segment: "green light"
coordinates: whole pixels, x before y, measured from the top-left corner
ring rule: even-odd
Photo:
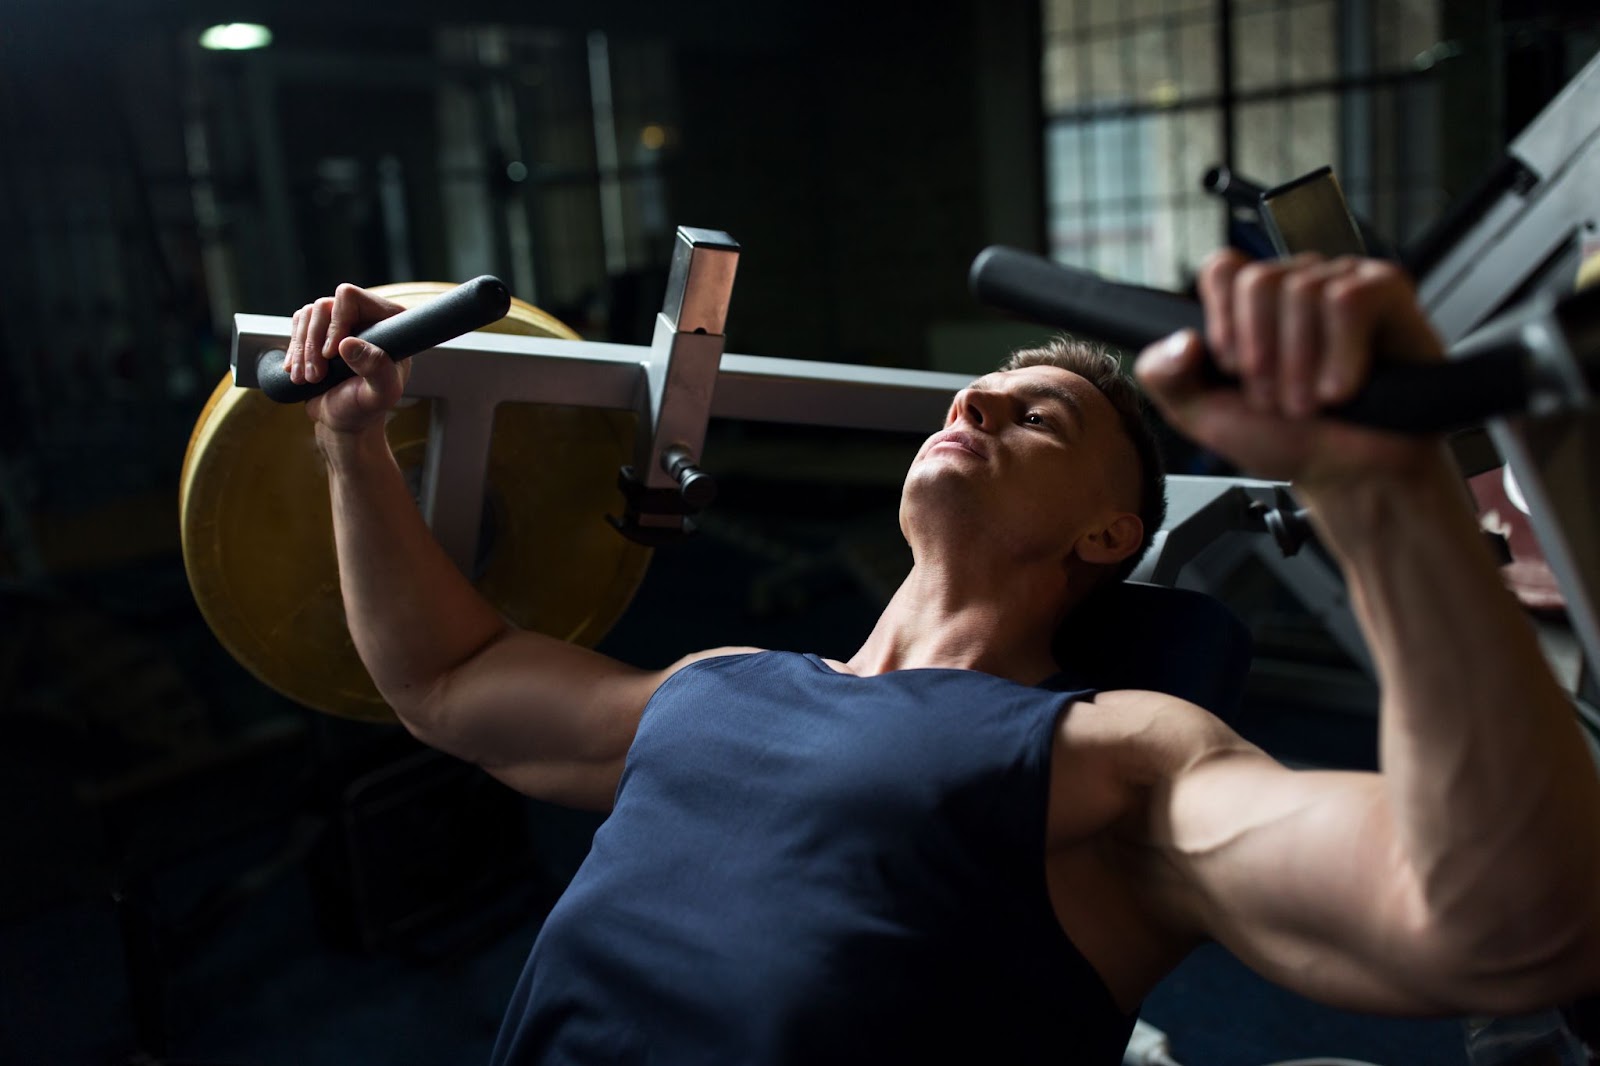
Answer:
[[[229,23],[210,26],[201,35],[199,41],[201,47],[212,50],[247,50],[265,47],[273,41],[271,31],[263,25],[248,23]]]

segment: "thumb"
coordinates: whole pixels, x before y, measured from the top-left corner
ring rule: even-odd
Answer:
[[[1135,365],[1135,374],[1149,399],[1169,425],[1202,446],[1223,452],[1227,443],[1242,435],[1246,437],[1258,431],[1263,417],[1250,412],[1237,388],[1218,388],[1205,374],[1207,355],[1198,332],[1184,329],[1143,350]]]
[[[338,353],[357,375],[365,378],[370,376],[390,360],[383,350],[368,342],[356,337],[346,337],[340,342]]]
[[[1200,372],[1205,358],[1202,344],[1196,330],[1181,330],[1145,348],[1136,361],[1134,369],[1135,375],[1149,397],[1164,411],[1175,409],[1205,390]]]

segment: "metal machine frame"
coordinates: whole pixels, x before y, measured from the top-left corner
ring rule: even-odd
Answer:
[[[1564,272],[1568,286],[1585,236],[1595,234],[1600,217],[1600,56],[1591,61],[1512,143],[1475,211],[1476,215],[1426,269],[1419,286],[1423,306],[1448,345],[1472,331],[1507,304]],[[1541,548],[1566,597],[1569,618],[1593,668],[1600,668],[1600,498],[1596,497],[1595,472],[1600,469],[1600,413],[1592,412],[1529,420],[1494,420],[1487,429],[1527,500],[1530,521]]]
[[[416,359],[405,395],[435,399],[420,501],[425,518],[450,557],[467,573],[475,554],[495,407],[502,402],[544,403],[634,412],[640,420],[632,484],[657,493],[679,489],[664,460],[676,447],[690,463],[696,463],[710,417],[846,428],[929,433],[941,423],[954,393],[969,384],[968,376],[722,353],[723,333],[738,247],[726,234],[680,227],[665,305],[649,347],[476,332],[436,346],[450,357]],[[236,316],[232,358],[236,385],[253,386],[254,368],[261,354],[285,349],[293,326],[290,318],[241,314]],[[643,509],[637,516],[644,538],[657,543],[682,530],[694,507]]]
[[[680,228],[665,303],[650,347],[477,332],[436,345],[450,358],[420,358],[413,365],[405,395],[435,400],[419,503],[429,526],[458,568],[469,573],[476,552],[495,407],[502,402],[542,403],[634,412],[639,419],[635,466],[623,470],[624,487],[657,493],[677,491],[671,460],[697,462],[709,418],[929,434],[941,425],[955,393],[970,383],[968,375],[722,353],[723,330],[739,247],[724,233],[686,228]],[[1137,580],[1173,585],[1186,565],[1219,538],[1237,533],[1270,533],[1269,518],[1293,506],[1285,483],[1245,478],[1170,475],[1168,479],[1168,518],[1133,577]],[[232,352],[235,384],[252,388],[259,357],[286,348],[293,326],[288,317],[237,314]],[[622,533],[660,544],[666,532],[681,533],[696,507],[681,504],[639,513],[639,529],[622,528]]]

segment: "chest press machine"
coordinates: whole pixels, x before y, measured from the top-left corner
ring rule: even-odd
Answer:
[[[925,434],[938,426],[962,375],[723,354],[723,333],[738,257],[738,245],[721,232],[683,228],[678,231],[667,298],[650,347],[584,342],[486,277],[424,302],[439,286],[390,291],[416,308],[372,328],[365,336],[397,356],[436,351],[415,362],[406,395],[428,403],[403,410],[389,429],[398,459],[413,468],[421,509],[446,552],[514,621],[569,639],[594,644],[625,608],[654,548],[684,537],[716,488],[699,459],[710,417]],[[287,318],[240,314],[236,320],[231,379],[223,383],[196,427],[181,486],[185,556],[197,599],[218,637],[259,679],[313,708],[354,717],[387,718],[343,631],[320,466],[303,413],[284,406],[325,391],[347,374],[296,387],[280,370],[292,323]],[[1172,587],[1187,563],[1219,538],[1244,533],[1291,554],[1301,536],[1287,485],[1252,479],[1173,476],[1169,519],[1132,584],[1081,615],[1061,644],[1067,670],[1096,687],[1144,687],[1170,691],[1227,715],[1240,699],[1249,650],[1243,627],[1220,604]],[[1339,417],[1387,428],[1437,431],[1504,414],[1582,420],[1600,376],[1600,291],[1520,307],[1452,346],[1453,362],[1430,366],[1387,364]],[[1178,296],[1112,283],[1009,250],[989,249],[973,265],[973,286],[981,299],[1130,348],[1200,322],[1198,306]],[[1568,594],[1575,626],[1592,661],[1600,662],[1594,586],[1579,579]],[[1568,542],[1594,533],[1543,520],[1538,528],[1553,561],[1579,555]],[[465,332],[501,321],[510,306],[509,332]],[[1128,649],[1185,648],[1183,654],[1155,658]],[[1529,494],[1536,505],[1563,487]],[[509,494],[507,482],[533,483]]]

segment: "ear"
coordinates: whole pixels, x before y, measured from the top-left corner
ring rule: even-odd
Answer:
[[[1113,515],[1107,523],[1084,534],[1074,545],[1076,553],[1083,561],[1097,565],[1115,565],[1130,556],[1137,550],[1143,539],[1143,527],[1141,519],[1135,513],[1121,512]]]

